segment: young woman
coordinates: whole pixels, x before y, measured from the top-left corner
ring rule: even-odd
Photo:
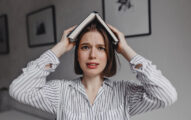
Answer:
[[[76,42],[71,43],[67,37],[67,34],[73,30],[75,26],[65,30],[61,41],[55,45],[52,49],[48,50],[37,59],[28,63],[27,67],[23,69],[23,73],[11,83],[9,92],[12,97],[23,103],[32,105],[37,108],[57,115],[57,120],[128,120],[131,116],[156,109],[165,107],[174,103],[177,99],[177,93],[175,89],[165,76],[163,76],[160,70],[156,69],[156,65],[153,65],[151,61],[136,53],[127,43],[123,34],[118,30],[110,25],[109,26],[119,39],[118,45],[114,46],[111,41],[111,39],[100,25],[92,23],[80,34]],[[58,57],[71,50],[75,45],[75,61],[74,65],[76,74],[81,74],[82,76],[73,80],[56,80],[46,81],[47,76],[56,69],[60,62]],[[108,78],[115,75],[117,66],[115,56],[116,52],[115,51],[124,56],[129,64],[132,72],[136,73],[137,77],[141,84],[136,84],[125,80],[120,80],[112,81]]]

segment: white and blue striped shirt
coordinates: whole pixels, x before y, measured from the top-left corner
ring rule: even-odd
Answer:
[[[51,50],[48,50],[37,59],[28,63],[27,67],[23,69],[23,73],[12,82],[10,86],[9,92],[12,97],[21,102],[49,112],[57,115],[57,120],[128,120],[131,116],[156,109],[165,107],[174,103],[177,99],[177,93],[175,89],[169,81],[162,75],[161,71],[156,69],[156,65],[153,65],[152,62],[146,59],[140,55],[136,55],[130,62],[130,67],[133,73],[136,73],[137,77],[141,84],[133,83],[125,80],[119,81],[112,81],[106,77],[103,83],[97,94],[97,95],[92,106],[89,101],[83,85],[80,78],[72,80],[56,80],[46,81],[46,77],[52,72],[54,72],[60,61]],[[48,69],[44,69],[47,64],[52,64],[52,67]],[[138,69],[134,67],[138,64],[142,64],[142,67]]]

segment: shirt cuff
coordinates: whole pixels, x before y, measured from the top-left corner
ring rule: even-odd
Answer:
[[[40,57],[40,58],[37,59],[37,66],[41,69],[46,70],[44,71],[54,72],[57,67],[60,63],[59,59],[58,58],[55,54],[56,53],[54,53],[50,50],[48,50],[44,52]],[[51,64],[51,68],[45,69],[45,66],[49,64]]]
[[[130,68],[133,73],[136,73],[137,71],[141,71],[145,65],[145,64],[147,60],[142,56],[138,54],[132,58],[129,63],[130,64]],[[136,68],[136,64],[137,66],[138,64],[142,64],[142,66],[138,68]]]

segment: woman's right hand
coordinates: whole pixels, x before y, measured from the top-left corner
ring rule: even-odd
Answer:
[[[64,53],[69,51],[75,46],[75,42],[70,42],[68,37],[67,39],[67,35],[78,25],[75,25],[65,30],[60,41],[51,49],[55,54],[58,58],[64,54]]]

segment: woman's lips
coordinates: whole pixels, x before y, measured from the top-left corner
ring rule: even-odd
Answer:
[[[96,69],[99,64],[100,63],[90,62],[86,64],[88,68],[92,69]]]

